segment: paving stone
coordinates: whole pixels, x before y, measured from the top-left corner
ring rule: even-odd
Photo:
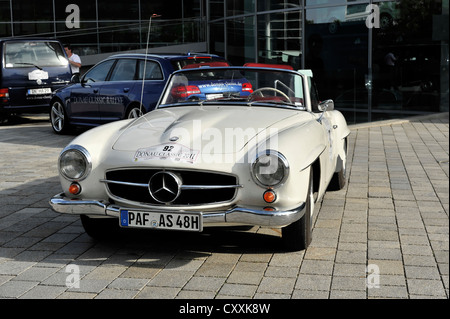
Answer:
[[[116,278],[115,280],[111,282],[108,286],[108,288],[114,289],[125,290],[139,290],[146,286],[149,281],[148,279],[132,278]]]
[[[407,284],[409,292],[412,295],[424,296],[445,297],[446,295],[444,287],[442,281],[438,280],[420,279],[407,279]]]
[[[362,291],[358,291],[350,290],[352,291],[338,290],[332,290],[330,293],[330,299],[366,299],[366,293]]]
[[[295,286],[296,291],[297,290],[320,290],[329,291],[330,289],[331,282],[332,278],[331,276],[321,275],[316,275],[300,274],[297,279]]]
[[[408,292],[406,287],[396,286],[379,285],[381,286],[377,288],[368,289],[368,298],[373,299],[377,299],[381,298],[384,299],[389,298],[400,299],[404,299],[408,298]]]
[[[33,281],[15,281],[11,280],[6,282],[0,286],[0,298],[18,298],[34,287],[39,284],[39,282]]]
[[[258,285],[261,281],[264,274],[265,273],[242,271],[238,271],[234,270],[227,279],[227,283],[243,284],[254,285]],[[266,271],[266,276],[270,276],[271,272],[267,273]],[[284,266],[283,269],[285,269]]]
[[[328,299],[329,295],[329,291],[309,290],[294,290],[293,294],[292,295],[292,299]]]
[[[260,293],[268,293],[287,294],[291,294],[293,290],[295,283],[295,279],[289,278],[280,278],[268,277],[264,277],[261,282],[259,286],[258,291]]]
[[[135,297],[138,293],[138,291],[136,290],[120,290],[107,288],[103,290],[100,293],[95,296],[95,299],[131,299]]]
[[[194,273],[193,271],[172,270],[172,269],[169,270],[163,269],[154,277],[149,281],[148,286],[169,287],[177,287],[181,288],[190,280]]]
[[[22,299],[53,299],[57,298],[68,288],[64,287],[46,286],[38,285],[32,288],[20,297]]]
[[[219,277],[206,277],[196,276],[191,278],[183,288],[189,290],[210,291],[214,292],[218,291],[225,281],[225,278]]]
[[[173,299],[176,297],[180,290],[180,288],[164,287],[146,287],[134,298],[139,299]]]
[[[21,273],[15,277],[15,280],[28,281],[36,281],[41,282],[43,281],[58,271],[58,269],[57,268],[47,267],[31,267]]]
[[[249,285],[239,284],[227,283],[223,285],[223,286],[220,290],[218,296],[233,296],[249,298],[253,297],[258,287],[257,285]]]

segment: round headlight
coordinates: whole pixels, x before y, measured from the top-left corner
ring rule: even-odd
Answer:
[[[85,178],[89,173],[91,168],[91,162],[89,153],[83,147],[75,145],[71,145],[62,152],[59,159],[59,168],[60,172],[66,179],[71,180],[81,180]]]
[[[262,186],[267,187],[275,187],[280,185],[287,179],[289,172],[289,165],[285,157],[280,153],[276,151],[272,150],[267,150],[259,155],[252,165],[252,174],[256,182]]]

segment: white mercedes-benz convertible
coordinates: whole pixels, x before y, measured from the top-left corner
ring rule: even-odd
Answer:
[[[106,219],[116,219],[119,227],[191,231],[201,232],[205,227],[218,226],[253,225],[281,229],[282,239],[288,250],[304,250],[311,242],[314,205],[329,188],[341,189],[346,183],[347,138],[350,132],[342,114],[334,108],[333,100],[319,101],[310,70],[296,71],[264,65],[250,67],[199,67],[174,72],[168,82],[155,110],[137,119],[113,122],[87,131],[74,139],[60,154],[58,162],[59,173],[63,192],[50,199],[50,204],[56,212],[80,215],[84,228],[90,236],[101,237],[107,229]]]

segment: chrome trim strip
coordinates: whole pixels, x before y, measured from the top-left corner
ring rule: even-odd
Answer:
[[[243,185],[181,185],[181,189],[184,190],[203,189],[219,189],[238,188],[243,188]]]
[[[238,184],[236,185],[181,185],[180,188],[182,190],[186,190],[205,189],[218,189],[239,188],[243,188],[243,185]],[[130,186],[143,187],[148,188],[148,184],[127,182],[117,181],[102,179],[101,178],[100,182],[107,183],[125,185]]]
[[[130,186],[143,187],[148,188],[148,183],[145,184],[141,183],[137,183],[127,182],[117,181],[102,179],[101,179],[98,181],[105,183],[117,184]]]
[[[203,215],[203,220],[204,224],[221,224],[225,225],[228,223],[235,224],[252,225],[274,227],[284,227],[302,218],[305,212],[306,205],[303,201],[299,206],[293,209],[284,211],[270,211],[257,208],[235,207],[226,210],[212,211],[194,211]],[[53,210],[60,213],[73,214],[100,215],[104,216],[119,217],[121,207],[101,201],[95,200],[81,200],[66,198],[63,192],[54,196],[49,203]],[[158,211],[158,208],[148,208],[149,211]]]

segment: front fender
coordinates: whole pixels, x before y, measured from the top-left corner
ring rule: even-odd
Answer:
[[[85,192],[93,196],[101,196],[102,194],[98,193],[99,189],[95,188],[96,182],[91,181],[97,181],[105,176],[96,176],[97,172],[96,168],[104,161],[103,156],[110,153],[111,146],[116,138],[126,129],[132,120],[123,120],[121,121],[117,121],[93,128],[80,135],[71,141],[67,146],[73,145],[77,145],[81,146],[88,151],[92,162],[92,167],[90,175],[84,180],[80,182],[81,185]],[[68,192],[71,181],[67,180],[60,174],[59,174],[61,186],[62,186],[63,190],[68,197],[75,197]]]
[[[259,154],[266,149],[272,149],[282,153],[287,160],[289,165],[289,176],[282,186],[277,187],[276,192],[285,202],[289,202],[292,207],[300,201],[305,201],[307,196],[309,176],[309,171],[314,163],[323,155],[327,148],[327,137],[324,133],[323,129],[319,123],[313,119],[300,123],[294,123],[282,130],[275,132],[272,130],[269,140],[257,145],[257,151],[250,149],[250,153]],[[323,188],[323,184],[326,183],[326,177],[320,174],[317,187]]]
[[[321,126],[318,122],[313,120],[299,125],[293,125],[279,132],[277,138],[277,143],[278,145],[277,150],[283,154],[288,160],[290,165],[298,172],[304,170],[313,164],[325,150],[327,146],[327,138]]]
[[[333,124],[336,130],[335,135],[336,139],[334,143],[337,150],[336,159],[336,165],[335,172],[339,172],[347,160],[347,147],[348,149],[347,141],[351,131],[350,130],[347,125],[347,123],[343,115],[339,111],[333,110]]]

